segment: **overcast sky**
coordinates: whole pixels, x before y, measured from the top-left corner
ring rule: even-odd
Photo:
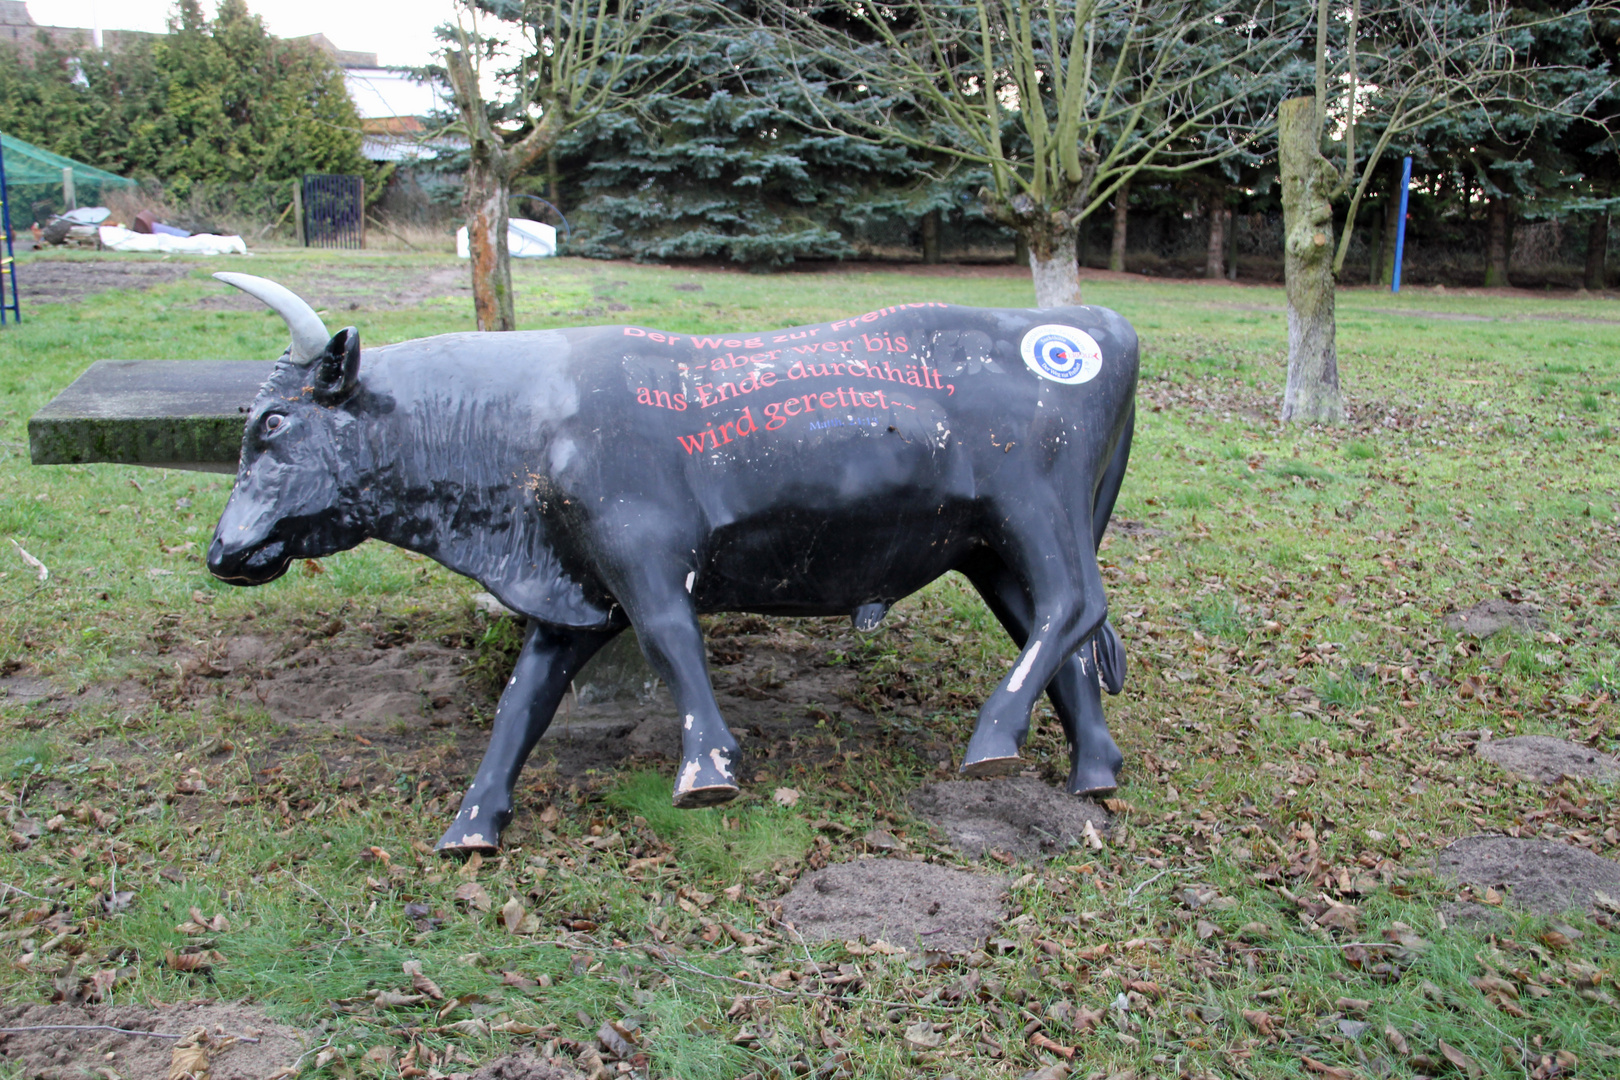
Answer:
[[[383,65],[418,65],[426,62],[435,46],[434,27],[450,18],[454,6],[449,0],[389,0],[385,3],[334,2],[330,0],[248,0],[249,9],[263,18],[271,32],[281,37],[295,37],[322,32],[340,49],[377,53]],[[173,0],[28,0],[28,9],[36,24],[92,28],[98,22],[102,30],[123,29],[164,32]],[[203,9],[212,16],[218,0],[202,0]]]

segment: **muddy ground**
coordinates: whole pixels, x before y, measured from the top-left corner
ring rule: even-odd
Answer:
[[[155,629],[145,669],[124,683],[74,692],[22,669],[0,678],[0,700],[32,705],[25,726],[44,726],[65,712],[112,708],[135,712],[156,702],[176,711],[196,711],[219,737],[203,747],[204,769],[231,761],[233,715],[266,717],[247,765],[260,784],[316,755],[319,770],[355,795],[411,774],[429,811],[449,822],[486,746],[496,699],[513,657],[472,644],[492,618],[477,614],[478,626],[447,630],[443,620],[379,624],[341,609],[329,617],[269,629],[254,619],[233,625],[205,644]],[[742,746],[739,773],[746,789],[787,777],[797,769],[818,775],[825,767],[893,742],[899,735],[860,704],[862,693],[857,667],[840,659],[853,635],[847,620],[772,620],[730,615],[708,622],[710,672],[721,711]],[[600,702],[569,695],[519,781],[519,815],[507,839],[521,841],[529,812],[545,802],[520,794],[531,785],[593,788],[624,768],[649,767],[673,773],[680,735],[668,691],[661,687]],[[92,754],[137,762],[149,756],[138,741],[108,732]],[[943,730],[937,739],[908,739],[905,746],[931,763],[950,762],[956,750]],[[311,809],[320,797],[289,798],[289,812]],[[211,802],[201,799],[194,811],[182,800],[183,812],[204,813]],[[514,625],[505,634],[514,645],[521,635]]]
[[[416,308],[425,301],[471,294],[470,278],[465,264],[433,267],[399,266],[380,261],[375,265],[352,267],[342,270],[319,270],[286,278],[283,282],[322,313],[336,315],[346,310],[395,311]],[[259,312],[265,308],[262,302],[240,291],[230,290],[203,298],[191,306],[203,310]]]
[[[16,277],[19,300],[24,307],[34,304],[76,301],[92,295],[119,289],[143,290],[175,281],[190,274],[195,267],[183,262],[152,260],[56,260],[42,259],[20,263]]]
[[[803,876],[782,901],[782,917],[807,941],[863,939],[917,952],[962,952],[985,942],[1001,918],[1008,881],[1003,877],[918,861],[863,858],[836,864]]]
[[[263,1080],[292,1067],[310,1046],[308,1033],[274,1022],[251,1005],[194,1002],[168,1006],[80,1006],[71,1004],[0,1006],[0,1062],[30,1080],[78,1080],[82,1077],[118,1077],[122,1080],[169,1080],[179,1038],[201,1027],[207,1036],[201,1041],[210,1080]]]

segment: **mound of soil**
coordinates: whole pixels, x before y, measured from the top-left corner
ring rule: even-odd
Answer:
[[[0,1062],[31,1080],[65,1080],[115,1074],[125,1080],[168,1080],[175,1039],[123,1034],[108,1028],[182,1035],[202,1026],[214,1045],[209,1054],[210,1080],[260,1080],[292,1065],[310,1043],[305,1032],[270,1021],[262,1011],[247,1005],[192,1002],[157,1008],[46,1005],[0,1006],[0,1028],[46,1027],[50,1030],[21,1031],[0,1035]],[[255,1042],[240,1041],[243,1036],[259,1039]],[[233,1035],[239,1040],[219,1045]]]
[[[1512,630],[1524,633],[1534,632],[1544,627],[1539,607],[1530,603],[1493,598],[1478,603],[1467,609],[1448,613],[1443,618],[1443,625],[1448,629],[1480,639],[1488,638],[1503,630]]]
[[[23,305],[75,301],[103,292],[119,289],[144,290],[183,278],[193,271],[190,265],[152,260],[70,260],[38,259],[19,264],[17,278],[19,299]]]
[[[782,916],[808,941],[867,939],[913,949],[948,952],[966,951],[985,939],[1002,916],[1005,879],[927,863],[895,859],[862,859],[830,866],[802,877],[782,901]]]
[[[1620,864],[1586,850],[1553,841],[1488,835],[1460,838],[1437,855],[1436,870],[1442,876],[1482,890],[1489,887],[1507,891],[1508,900],[1538,914],[1552,915],[1575,909],[1591,909],[1595,892],[1601,891],[1612,897],[1620,897]]]
[[[1555,783],[1566,776],[1595,779],[1606,783],[1620,777],[1620,761],[1611,756],[1575,743],[1547,736],[1527,735],[1479,743],[1476,751],[1479,756],[1524,779],[1546,783]]]
[[[1100,833],[1108,828],[1108,814],[1092,800],[1074,797],[1032,778],[1023,776],[988,780],[951,780],[928,785],[911,794],[907,801],[914,813],[943,830],[952,845],[969,856],[979,857],[989,851],[1004,851],[1033,861],[1051,857],[1082,844],[1087,823]]]
[[[559,1060],[543,1058],[529,1051],[520,1051],[485,1063],[470,1075],[469,1080],[588,1080],[587,1074]]]

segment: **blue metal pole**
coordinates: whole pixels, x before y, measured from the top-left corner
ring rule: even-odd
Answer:
[[[1396,245],[1392,281],[1392,292],[1398,293],[1400,288],[1408,207],[1408,200],[1412,161],[1411,156],[1406,156],[1403,160],[1398,217]]]

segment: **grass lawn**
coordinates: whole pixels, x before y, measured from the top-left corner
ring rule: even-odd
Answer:
[[[1620,439],[1620,304],[1599,299],[1348,290],[1339,297],[1340,364],[1354,423],[1336,431],[1279,428],[1286,334],[1282,290],[1111,279],[1087,282],[1086,300],[1118,309],[1141,333],[1144,373],[1134,454],[1102,562],[1131,666],[1124,695],[1105,701],[1127,764],[1107,837],[1040,865],[961,857],[906,809],[905,793],[946,773],[930,746],[961,753],[979,704],[1015,655],[965,582],[945,579],[898,606],[883,632],[856,636],[844,620],[793,620],[783,631],[852,681],[846,721],[829,717],[831,754],[773,758],[733,806],[678,814],[666,808],[669,773],[528,771],[512,842],[501,857],[461,866],[430,854],[475,763],[516,631],[474,608],[475,586],[416,556],[370,543],[252,590],[214,583],[200,561],[230,478],[112,466],[32,467],[25,421],[95,358],[274,358],[286,345],[283,322],[206,277],[228,267],[280,279],[372,345],[473,326],[461,264],[442,256],[277,254],[197,263],[187,278],[27,309],[0,337],[0,700],[0,1002],[245,1000],[310,1034],[303,1076],[452,1075],[522,1044],[572,1058],[612,1021],[636,1036],[635,1073],[651,1077],[853,1076],[1076,1077],[1620,1076],[1620,908],[1547,920],[1434,878],[1436,851],[1465,835],[1500,831],[1620,856],[1620,804],[1612,787],[1519,782],[1473,753],[1484,735],[1547,734],[1611,752],[1620,744]],[[918,299],[1019,307],[1033,300],[1027,280],[857,271],[764,276],[566,260],[516,266],[518,323],[525,329],[613,321],[694,333],[787,326]],[[942,962],[837,943],[804,947],[770,916],[804,869],[857,857],[875,826],[932,860],[1008,876],[1009,910],[993,946]],[[415,639],[466,655],[467,717],[382,740],[276,719],[223,650],[248,633],[290,657]],[[1442,627],[1445,612],[1504,595],[1540,605],[1543,627],[1475,642]],[[1067,772],[1060,732],[1044,703],[1025,755],[1053,783]],[[18,546],[50,569],[41,583]]]

